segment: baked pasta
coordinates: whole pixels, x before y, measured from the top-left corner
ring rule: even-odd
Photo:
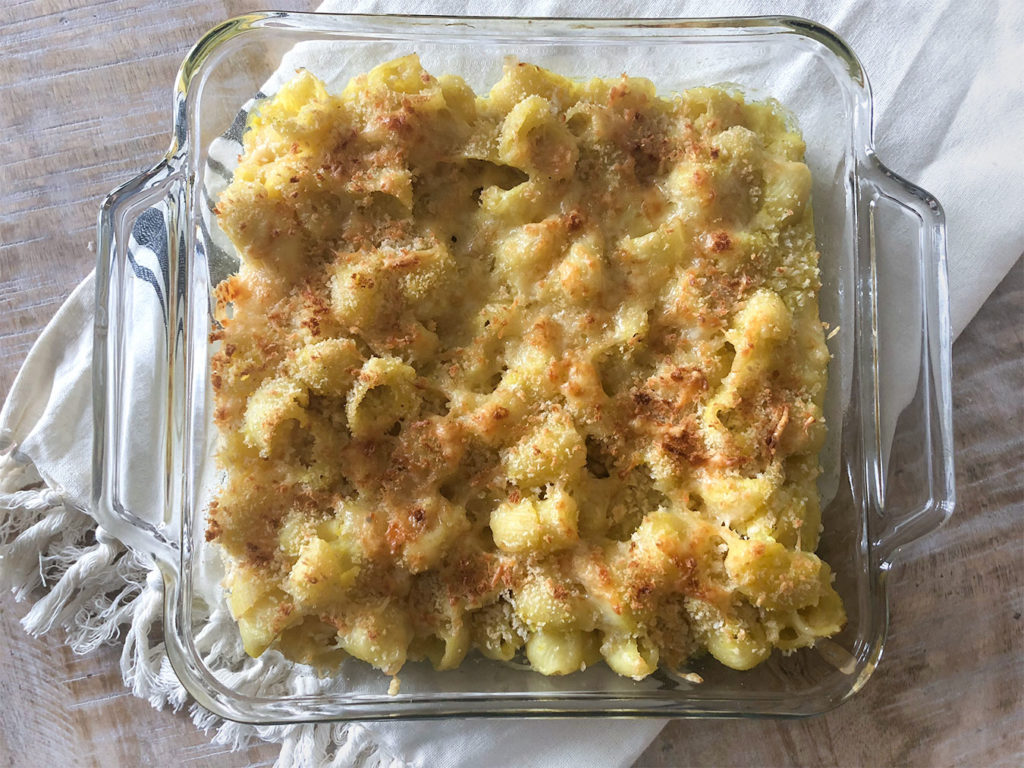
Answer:
[[[578,82],[515,60],[485,97],[454,75],[432,76],[410,55],[357,77],[337,96],[304,70],[253,112],[234,179],[219,198],[215,214],[242,257],[238,273],[220,284],[212,370],[223,484],[209,509],[207,537],[223,548],[229,603],[249,655],[275,647],[294,660],[330,669],[347,654],[394,675],[409,658],[453,669],[474,649],[493,660],[524,658],[542,675],[567,674],[603,660],[617,673],[641,680],[660,666],[675,671],[702,651],[740,671],[839,631],[846,618],[828,566],[814,554],[821,525],[816,484],[828,356],[817,306],[819,283],[803,142],[778,105],[710,87],[661,98],[650,81],[627,77]]]

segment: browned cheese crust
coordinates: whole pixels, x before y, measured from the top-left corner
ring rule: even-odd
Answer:
[[[546,674],[566,674],[603,658],[619,673],[641,679],[660,664],[675,670],[704,648],[730,667],[748,669],[778,647],[788,651],[838,631],[845,618],[827,566],[814,555],[821,524],[816,486],[827,356],[817,307],[818,275],[803,142],[776,104],[747,104],[739,95],[705,87],[663,99],[645,79],[575,81],[514,61],[487,96],[477,97],[458,77],[429,75],[411,55],[354,79],[339,96],[304,71],[254,113],[233,181],[216,204],[219,224],[241,253],[241,268],[217,288],[219,323],[212,366],[224,483],[209,509],[208,537],[225,552],[231,606],[250,654],[275,644],[295,660],[332,667],[347,653],[394,674],[408,658],[428,658],[439,668],[455,667],[474,646],[493,659],[509,659],[523,647],[531,666]]]

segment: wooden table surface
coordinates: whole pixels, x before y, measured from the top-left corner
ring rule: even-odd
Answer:
[[[1020,260],[954,346],[954,386],[959,504],[955,516],[942,530],[913,545],[891,575],[892,626],[883,663],[863,692],[833,713],[802,721],[675,721],[638,760],[644,766],[801,765],[1020,766],[1024,761],[1024,596],[1022,558],[1024,519],[1024,264]],[[34,339],[75,285],[93,267],[96,211],[105,193],[149,165],[161,154],[168,140],[170,90],[177,67],[189,46],[215,22],[256,7],[236,0],[179,3],[168,0],[31,0],[0,5],[0,366],[0,397],[5,396]],[[182,715],[156,711],[126,692],[120,678],[117,647],[78,658],[64,647],[59,636],[29,639],[17,624],[25,609],[6,594],[0,596],[0,765],[22,767],[52,765],[98,766],[185,765],[225,767],[272,764],[277,750],[268,745],[233,754],[215,746]],[[274,7],[300,9],[301,3],[274,1]]]

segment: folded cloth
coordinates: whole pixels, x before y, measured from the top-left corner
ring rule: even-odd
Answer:
[[[1021,63],[1024,59],[1024,7],[1011,2],[907,4],[845,1],[821,7],[796,3],[787,10],[810,16],[840,32],[859,54],[875,88],[879,155],[898,171],[927,188],[945,204],[949,221],[950,283],[954,331],[959,332],[1024,249],[1024,235],[1011,208],[1024,192],[1024,156],[1017,126],[1024,122]],[[34,603],[22,623],[33,634],[63,626],[70,646],[81,653],[123,636],[122,668],[127,686],[158,707],[186,705],[186,695],[171,670],[162,645],[151,640],[150,628],[161,619],[161,582],[149,559],[128,550],[98,527],[88,514],[91,476],[91,380],[93,281],[90,277],[72,293],[31,350],[0,414],[0,506],[0,584]],[[369,765],[410,766],[630,764],[656,735],[662,721],[509,721],[382,723],[255,727],[219,722],[193,704],[192,715],[201,727],[215,727],[214,740],[237,748],[257,738],[282,744],[279,765]],[[326,11],[506,15],[514,8],[509,2],[329,2],[320,7]],[[614,14],[625,17],[702,15],[706,8],[699,2],[648,2],[617,3]],[[595,2],[529,2],[513,4],[517,15],[608,16],[608,8]],[[250,675],[295,691],[311,682],[255,661]],[[714,6],[718,15],[778,13],[777,2],[727,1]],[[131,253],[141,265],[154,256],[144,242],[134,242]],[[213,638],[210,653],[238,653]]]

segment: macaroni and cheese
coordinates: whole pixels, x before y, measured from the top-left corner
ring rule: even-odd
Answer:
[[[454,75],[433,76],[409,55],[354,78],[338,96],[304,70],[252,114],[235,178],[216,203],[219,223],[241,253],[241,269],[218,287],[219,347],[211,363],[224,483],[210,509],[208,535],[226,553],[228,598],[248,653],[256,656],[272,645],[294,660],[331,668],[348,654],[394,675],[408,659],[429,659],[438,670],[456,667],[471,650],[506,661],[520,654],[543,675],[567,674],[603,659],[615,672],[640,680],[660,666],[675,670],[704,650],[729,667],[742,669],[839,631],[846,618],[828,566],[814,554],[821,526],[816,482],[828,357],[817,307],[818,273],[803,142],[777,105],[711,87],[662,98],[648,80],[626,77],[576,82],[527,63],[509,61],[499,82],[483,97]]]

